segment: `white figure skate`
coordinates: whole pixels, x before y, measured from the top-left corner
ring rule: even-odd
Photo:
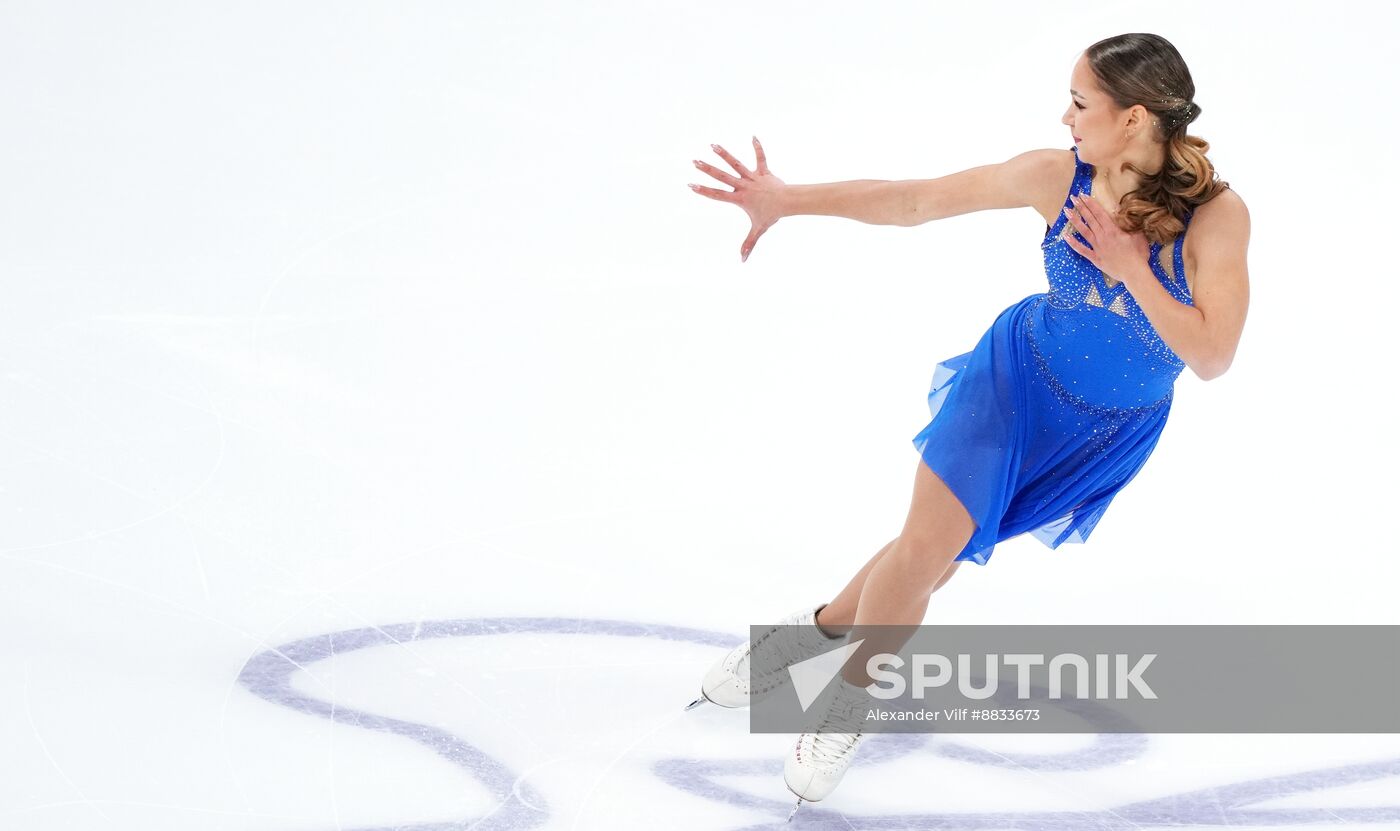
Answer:
[[[788,818],[789,822],[804,800],[815,802],[823,799],[833,791],[851,764],[857,747],[865,736],[863,729],[871,700],[867,692],[838,676],[838,686],[827,710],[815,733],[802,733],[785,761],[784,770],[785,784],[799,798]]]
[[[791,681],[784,670],[794,663],[821,652],[845,636],[830,637],[816,625],[816,614],[829,604],[823,603],[817,606],[801,609],[787,616],[757,639],[751,646],[760,653],[762,671],[751,677],[751,669],[754,662],[749,638],[715,663],[702,680],[701,695],[683,709],[689,710],[707,701],[728,708],[743,708],[771,694]],[[799,626],[795,632],[774,638],[778,626]]]

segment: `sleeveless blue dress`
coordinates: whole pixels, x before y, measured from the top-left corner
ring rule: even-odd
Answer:
[[[1049,291],[1030,295],[1003,310],[971,351],[937,363],[928,397],[932,420],[912,439],[925,464],[945,483],[964,506],[978,527],[956,559],[986,564],[998,542],[1029,532],[1050,548],[1086,541],[1116,494],[1138,474],[1159,440],[1171,407],[1174,383],[1185,365],[1160,337],[1122,282],[1109,287],[1102,272],[1062,239],[1068,231],[1087,244],[1062,213],[1041,242]],[[1173,298],[1191,306],[1182,254],[1185,230],[1175,239],[1173,271],[1169,277],[1160,263],[1161,244],[1149,243],[1149,267]],[[1090,192],[1094,167],[1080,160],[1074,145],[1075,175],[1064,206],[1071,207],[1070,194]]]

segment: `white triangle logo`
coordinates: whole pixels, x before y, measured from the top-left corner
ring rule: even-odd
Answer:
[[[826,653],[805,660],[787,667],[798,699],[804,713],[840,671],[856,648],[865,640],[863,638]]]

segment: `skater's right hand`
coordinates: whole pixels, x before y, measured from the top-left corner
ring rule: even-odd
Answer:
[[[751,230],[740,246],[741,261],[746,261],[760,236],[783,216],[780,205],[783,194],[788,186],[768,170],[765,153],[755,136],[753,142],[756,154],[757,170],[751,171],[716,143],[711,145],[715,152],[732,166],[740,175],[738,179],[719,169],[699,160],[693,160],[697,167],[720,181],[733,187],[733,192],[693,184],[689,185],[695,192],[713,199],[736,204],[747,213],[751,221]]]

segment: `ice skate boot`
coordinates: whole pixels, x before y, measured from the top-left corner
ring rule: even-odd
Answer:
[[[788,818],[789,822],[804,800],[813,802],[822,800],[834,790],[851,764],[857,747],[866,735],[863,731],[868,711],[872,704],[871,697],[863,688],[856,687],[838,675],[838,686],[816,732],[802,733],[785,760],[784,771],[785,784],[798,800]]]
[[[813,607],[807,607],[789,615],[762,634],[752,644],[749,638],[716,662],[702,679],[701,695],[684,708],[689,710],[707,701],[728,708],[743,708],[765,697],[790,682],[786,668],[799,661],[820,653],[842,640],[844,636],[831,637],[816,625],[816,614],[829,604],[824,603]],[[783,633],[781,637],[773,637],[778,631],[777,626],[797,627]],[[751,671],[756,663],[759,668],[758,672]],[[751,655],[751,646],[758,654]]]

